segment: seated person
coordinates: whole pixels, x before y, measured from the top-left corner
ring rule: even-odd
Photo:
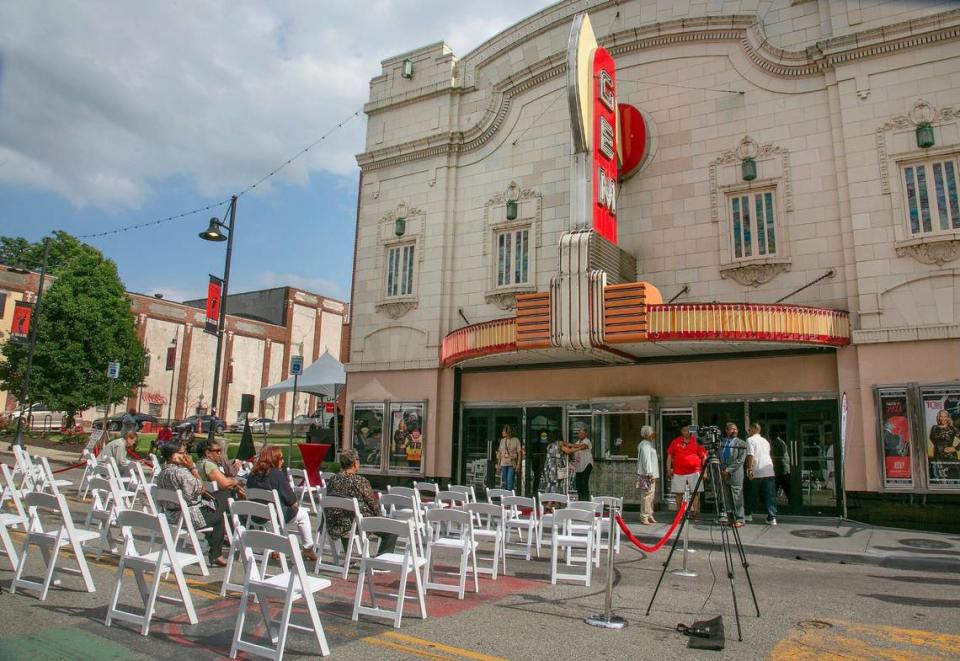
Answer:
[[[285,523],[295,522],[298,528],[303,556],[307,560],[316,561],[317,557],[313,547],[312,529],[309,514],[305,509],[299,507],[298,500],[291,486],[289,478],[283,467],[284,460],[281,450],[277,447],[268,445],[261,451],[247,480],[247,487],[276,491],[278,493],[283,510],[281,514]]]
[[[216,483],[218,490],[224,490],[242,497],[243,491],[243,484],[239,479],[228,474],[228,470],[224,468],[223,463],[224,446],[219,440],[205,440],[199,447],[201,457],[197,465],[198,472],[202,480]]]
[[[355,449],[346,449],[339,454],[341,470],[326,481],[326,495],[345,498],[356,498],[362,516],[381,516],[379,504],[369,481],[358,474],[360,467],[360,458]],[[339,538],[345,551],[348,540],[348,534],[354,519],[353,512],[340,509],[329,509],[324,511],[328,534],[333,538]],[[383,534],[380,538],[380,542],[376,556],[393,552],[397,541],[395,535]]]
[[[151,445],[150,452],[156,452],[158,448],[173,439],[173,434],[169,425],[164,425],[159,431]]]
[[[120,469],[129,463],[128,451],[134,448],[137,443],[137,433],[133,431],[128,431],[121,437],[113,440],[106,444],[99,456],[100,460],[105,460],[112,457]]]
[[[224,514],[227,510],[231,491],[220,491],[206,495],[203,485],[191,458],[186,453],[184,445],[171,441],[160,448],[161,458],[165,463],[157,477],[156,484],[157,488],[180,491],[187,506],[191,521],[196,529],[210,528],[206,535],[209,551],[209,565],[221,567],[226,566],[226,560],[222,554],[224,542]],[[165,513],[172,523],[176,522],[180,513],[178,509],[168,509]]]

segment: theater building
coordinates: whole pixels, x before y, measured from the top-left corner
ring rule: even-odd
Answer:
[[[939,516],[937,503],[957,503],[960,481],[953,458],[927,440],[941,408],[960,425],[960,11],[950,2],[800,1],[696,3],[638,0],[621,2],[559,2],[511,27],[459,58],[442,41],[389,59],[371,83],[359,200],[348,361],[347,434],[362,451],[364,473],[390,480],[414,477],[491,487],[497,483],[492,461],[502,425],[510,424],[529,449],[522,489],[532,490],[532,442],[541,430],[566,439],[585,424],[594,442],[593,491],[636,501],[634,459],[641,425],[652,424],[663,450],[682,424],[762,423],[767,438],[780,440],[793,468],[780,506],[791,513],[841,514],[845,492],[853,518]],[[403,438],[418,430],[418,453],[405,452]],[[920,514],[906,502],[926,502]]]

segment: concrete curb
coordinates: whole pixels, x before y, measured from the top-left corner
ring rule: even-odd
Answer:
[[[759,544],[744,543],[743,547],[749,564],[751,555],[805,561],[841,564],[853,564],[874,566],[891,569],[914,571],[946,571],[955,572],[958,565],[958,559],[954,557],[917,557],[908,555],[891,553],[839,551],[796,547],[777,547]],[[699,551],[704,550],[722,551],[722,544],[718,541],[691,539],[690,544]],[[660,537],[634,531],[635,536],[646,543],[652,543],[659,541]],[[669,548],[665,545],[663,552],[669,552]],[[682,543],[678,547],[678,555],[682,549]],[[679,567],[679,558],[674,560]],[[735,563],[739,566],[739,561],[735,558]]]

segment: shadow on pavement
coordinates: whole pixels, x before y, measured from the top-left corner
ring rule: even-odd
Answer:
[[[885,594],[860,594],[859,597],[872,598],[884,602],[907,606],[919,607],[942,608],[956,608],[960,607],[960,599],[938,599]]]

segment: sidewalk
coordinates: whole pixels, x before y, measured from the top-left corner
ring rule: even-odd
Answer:
[[[769,526],[762,522],[762,517],[738,529],[747,559],[753,554],[785,558],[846,564],[863,564],[903,570],[948,570],[954,573],[960,565],[960,535],[904,529],[876,527],[834,517],[777,516],[778,526]],[[700,520],[689,528],[689,546],[696,550],[721,549],[721,528],[711,524],[710,514],[701,514]],[[657,525],[643,526],[631,521],[637,514],[628,512],[626,521],[634,535],[644,543],[651,544],[659,540],[672,522],[673,512],[657,512]],[[681,566],[682,539],[671,565]],[[669,543],[661,552],[669,552]],[[732,534],[728,537],[733,544],[734,538]]]
[[[748,524],[738,530],[747,556],[760,555],[811,561],[873,565],[888,568],[908,570],[948,570],[954,573],[960,565],[960,535],[878,527],[835,518],[778,516],[779,525],[773,527],[760,522]],[[690,526],[689,537],[690,547],[696,550],[721,549],[720,527],[711,525],[708,516],[702,514],[699,522]],[[637,512],[627,512],[625,518],[634,535],[649,545],[659,540],[672,522],[673,512],[657,512],[658,524],[645,527],[636,523]],[[64,465],[75,464],[80,453],[80,446],[72,446],[68,449],[28,446],[30,453],[45,456],[52,462]],[[0,449],[0,460],[11,464],[13,457],[4,444]],[[682,541],[671,564],[680,567]],[[660,553],[669,553],[669,544]]]

